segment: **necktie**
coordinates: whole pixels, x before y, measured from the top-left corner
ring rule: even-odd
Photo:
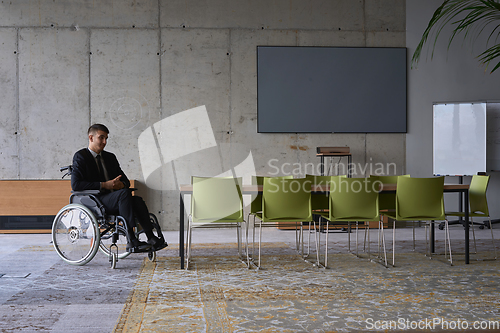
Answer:
[[[103,165],[101,160],[101,156],[99,155],[96,156],[97,162],[97,163],[99,171],[99,180],[103,182],[106,181],[104,171]]]

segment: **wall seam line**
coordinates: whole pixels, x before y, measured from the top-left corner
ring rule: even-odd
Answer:
[[[229,116],[229,130],[228,134],[229,142],[229,161],[231,170],[233,170],[234,164],[233,165],[232,142],[232,133],[233,135],[232,126],[232,115],[233,111],[232,106],[232,30],[230,27],[228,30],[228,43],[229,73],[229,86],[228,97],[229,113],[228,118]],[[233,172],[233,176],[235,176],[234,171]]]
[[[92,30],[88,29],[87,35],[88,51],[88,109],[89,115],[88,117],[89,127],[91,126],[92,118],[92,94],[91,85],[92,87],[91,70],[92,66],[91,65],[92,61],[91,60],[92,56],[91,49],[91,38]]]
[[[19,52],[20,28],[16,28],[16,89],[16,121],[16,141],[17,163],[17,178],[20,179],[21,167],[21,161],[20,154],[21,156],[20,146],[21,148],[20,141],[20,75]]]
[[[159,55],[158,59],[159,73],[159,92],[158,90],[159,96],[159,118],[162,119],[163,112],[162,95],[162,55],[163,57],[162,48],[162,38],[161,15],[161,4],[160,0],[157,1],[158,7],[158,49]],[[162,221],[161,215],[164,211],[163,204],[163,191],[159,191],[160,209],[159,213],[160,217],[160,226]],[[155,134],[154,126],[151,126],[152,131],[157,145],[158,151],[160,151],[160,146],[157,138]],[[160,179],[163,184],[163,171],[160,171]],[[163,156],[160,152],[161,163],[164,165]],[[144,179],[144,183],[146,184],[146,179]],[[175,175],[175,168],[174,173]]]

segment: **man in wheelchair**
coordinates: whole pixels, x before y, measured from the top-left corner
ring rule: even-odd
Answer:
[[[168,246],[162,238],[155,236],[148,209],[143,199],[138,196],[132,196],[130,188],[130,181],[122,170],[115,155],[104,150],[107,142],[109,131],[105,125],[99,124],[93,124],[88,130],[89,145],[75,153],[72,161],[71,183],[73,191],[99,190],[97,197],[102,203],[107,213],[121,216],[126,220],[128,233],[127,252],[143,252],[152,250],[156,251]],[[134,232],[136,217],[148,239],[147,242],[139,241]]]

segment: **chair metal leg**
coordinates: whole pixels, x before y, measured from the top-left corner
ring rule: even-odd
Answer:
[[[364,235],[364,241],[363,252],[366,252],[366,247],[367,233],[367,229],[365,226]]]
[[[192,233],[192,219],[190,214],[188,217],[188,224],[187,241],[186,248],[187,246],[186,253],[186,268],[184,269],[188,270],[189,266],[190,259],[191,255],[191,251]]]
[[[295,225],[295,235],[296,247],[296,251],[303,257],[304,257],[304,253],[303,248],[304,248],[303,243],[303,229],[302,222],[300,222],[300,228],[297,224],[298,222],[296,222]]]
[[[494,251],[494,257],[495,261],[497,259],[497,255],[495,243],[492,227],[492,224],[490,216],[488,219],[489,219],[489,228],[491,232],[492,242],[493,247]]]
[[[316,225],[316,221],[312,220],[313,227],[314,233],[315,231],[314,237],[316,252],[316,262],[314,263],[307,259],[310,256],[304,256],[303,259],[317,267],[321,267],[326,268],[320,261],[321,243],[321,232],[316,232],[316,230],[321,230],[321,218],[318,222],[318,228]],[[327,222],[328,224],[328,219]],[[326,238],[328,237],[327,235]]]
[[[328,233],[329,227],[329,220],[327,220],[326,228],[325,247],[325,261],[324,268],[327,268],[328,266],[328,237],[329,231]]]
[[[254,226],[253,231],[253,236],[252,253],[252,260],[255,256],[255,221],[256,217],[254,214],[253,223]]]
[[[414,252],[416,247],[415,243],[416,245],[415,240],[415,222],[417,221],[412,221],[413,223],[412,222],[413,228],[413,250]]]
[[[247,217],[248,225],[246,233],[247,241],[247,261],[248,259],[249,261],[253,254],[253,251],[251,256],[250,254],[249,251],[249,243],[248,245],[249,237],[250,219],[250,215],[252,215],[252,214],[249,213]],[[253,222],[252,224],[253,228],[253,234],[255,231],[255,215],[253,215]],[[255,240],[255,238],[253,238],[253,243]]]
[[[447,218],[445,221],[446,233],[447,238],[448,236],[448,246],[450,254],[450,258],[449,260],[451,265],[453,265],[452,255],[451,248],[451,241],[449,231],[449,224]]]
[[[395,251],[396,237],[395,239],[396,233],[396,220],[393,220],[393,236],[392,243],[393,247],[392,256],[392,265],[395,266]]]
[[[296,246],[296,250],[301,256],[302,254],[300,250],[301,246],[300,247],[301,241],[301,236],[298,228],[297,227],[297,222],[295,225],[295,236]]]
[[[475,231],[473,219],[474,218],[470,217],[471,222],[471,226],[473,235],[474,249],[475,250],[474,254],[477,254],[477,248],[476,244]]]
[[[431,237],[428,234],[430,231],[431,226],[429,226],[429,232],[427,226],[429,225],[425,224],[424,229],[425,227],[425,232],[426,250],[426,256],[427,254],[430,258],[432,256],[430,248],[430,245],[428,239]]]
[[[258,264],[257,269],[260,269],[261,267],[261,247],[262,229],[262,221],[260,221],[259,235],[259,239],[258,256]]]
[[[303,224],[304,223],[300,222],[300,239],[301,253],[304,258],[304,237],[303,228]]]
[[[242,257],[241,240],[241,225],[239,221],[237,224],[236,231],[237,235],[238,253],[238,254],[240,258]]]
[[[246,225],[246,244],[245,249],[246,247],[246,252],[247,268],[250,268],[250,263],[249,246],[248,242],[249,236],[249,227],[250,221],[249,217],[248,217]]]
[[[309,224],[308,233],[308,240],[307,245],[308,243],[307,248],[308,246],[307,255],[308,257],[310,254],[310,243],[311,227],[311,222],[307,223]],[[313,218],[313,224],[315,227],[315,222]],[[321,220],[321,217],[320,218]]]
[[[320,238],[321,232],[316,232],[315,231],[314,240],[315,238],[316,250],[316,263],[317,267],[320,267],[320,243],[321,239]],[[314,221],[314,230],[316,231],[316,221]],[[318,226],[320,229],[320,221],[318,221]]]
[[[451,261],[448,258],[448,250],[450,250],[450,257],[451,259],[451,247],[448,246],[452,244],[450,244],[448,243],[449,239],[449,224],[447,227],[447,222],[445,221],[444,229],[445,233],[445,240],[444,245],[445,249],[444,256],[446,260]]]
[[[351,253],[351,247],[350,249],[351,239],[351,223],[352,222],[348,221],[348,252]]]
[[[378,224],[377,239],[377,256],[380,257],[381,257],[381,242],[382,242],[380,230],[380,220]]]
[[[358,256],[358,221],[356,221],[356,256]]]
[[[385,267],[388,267],[387,260],[386,248],[385,237],[384,231],[383,220],[379,220],[379,235],[381,232],[381,240],[383,248],[384,258]],[[380,248],[379,251],[380,253]]]
[[[309,222],[308,225],[309,225],[308,230],[307,249],[307,253],[304,255],[309,256],[310,252],[310,238],[311,226],[311,222]]]
[[[365,229],[365,233],[368,228],[368,258],[369,260],[371,256],[370,243],[370,239],[369,224],[367,225],[366,221],[365,223],[364,221]]]

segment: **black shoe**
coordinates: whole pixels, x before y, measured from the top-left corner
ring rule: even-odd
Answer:
[[[146,252],[150,250],[151,246],[151,245],[145,242],[139,241],[138,239],[134,239],[127,244],[126,248],[127,252],[135,253]]]
[[[168,246],[167,242],[162,238],[159,238],[155,236],[154,236],[150,238],[147,243],[151,245],[153,250],[156,251],[158,251]]]

